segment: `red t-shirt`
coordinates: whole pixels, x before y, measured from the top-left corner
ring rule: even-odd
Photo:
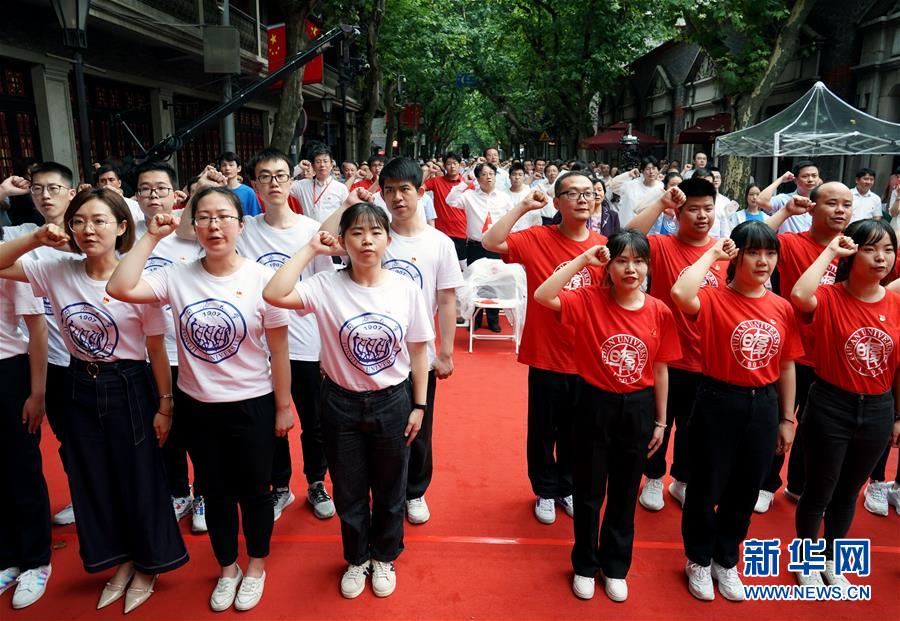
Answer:
[[[891,389],[900,363],[900,295],[889,290],[881,301],[873,303],[864,302],[850,295],[842,284],[819,286],[816,291],[817,307],[812,316],[804,315],[803,320],[810,325],[816,337],[817,345],[813,357],[816,374],[824,380],[849,392],[860,394],[881,394]]]
[[[368,190],[374,184],[374,180],[367,180],[363,179],[365,180],[360,180],[354,183],[350,186],[349,191],[352,191],[358,188],[362,188]]]
[[[673,314],[660,300],[646,294],[642,309],[629,310],[622,307],[615,301],[609,288],[595,285],[574,290],[561,292],[559,298],[562,305],[560,313],[562,324],[573,333],[574,357],[577,373],[590,384],[608,392],[619,393],[634,392],[654,385],[653,365],[657,362],[667,363],[682,357]]]
[[[606,237],[590,231],[585,241],[577,242],[562,235],[556,226],[536,226],[509,235],[506,241],[510,252],[500,257],[504,262],[522,264],[526,272],[528,293],[525,323],[518,358],[520,363],[541,369],[563,373],[577,373],[573,352],[573,340],[571,331],[563,327],[558,314],[534,301],[533,293],[552,273],[594,245],[605,245]],[[565,289],[570,290],[601,282],[604,272],[599,267],[585,267],[571,280]]]
[[[802,233],[785,233],[779,234],[780,249],[777,268],[779,272],[780,281],[779,285],[781,296],[789,301],[793,288],[798,280],[819,256],[824,251],[825,247],[814,240],[807,231]],[[801,339],[806,353],[796,362],[809,366],[813,366],[813,352],[816,339],[812,338],[811,325],[798,316]],[[837,267],[837,259],[830,264],[819,285],[834,284]]]
[[[449,237],[463,239],[467,239],[466,215],[465,210],[452,207],[447,204],[446,199],[453,187],[459,184],[461,176],[452,181],[445,176],[427,178],[424,184],[425,190],[433,192],[434,206],[437,217],[435,227]]]
[[[303,212],[302,208],[298,200],[293,196],[289,195],[287,200],[289,208],[295,213],[302,214]],[[267,212],[266,211],[266,205],[258,191],[256,194],[263,213]]]
[[[776,382],[780,376],[780,361],[794,360],[803,355],[803,348],[798,335],[798,325],[794,310],[786,300],[769,291],[759,298],[746,297],[726,286],[717,289],[709,287],[699,291],[701,309],[695,318],[700,336],[702,352],[701,360],[702,374],[732,385],[747,387],[758,387]]]
[[[648,237],[650,244],[650,273],[651,277],[650,294],[666,304],[674,314],[683,356],[681,360],[673,362],[672,366],[679,369],[696,372],[701,371],[700,359],[699,340],[694,323],[686,319],[671,299],[671,289],[678,277],[695,262],[716,242],[712,239],[704,246],[692,246],[681,241],[672,235],[652,235]],[[716,288],[724,286],[728,267],[728,261],[719,261],[714,264],[707,274],[703,287],[709,286]]]

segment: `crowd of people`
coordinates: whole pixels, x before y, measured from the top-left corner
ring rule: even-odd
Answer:
[[[482,316],[461,317],[456,296],[470,264],[485,258],[522,265],[527,277],[527,309],[518,362],[528,366],[526,464],[538,522],[552,524],[558,508],[573,519],[573,593],[591,599],[598,574],[610,600],[627,599],[636,506],[657,512],[665,506],[668,444],[674,442],[667,495],[681,505],[687,588],[699,600],[744,598],[738,554],[753,517],[773,504],[787,455],[785,498],[794,501],[797,538],[826,541],[824,571],[796,575],[800,584],[847,584],[832,556],[832,543],[848,534],[860,490],[872,514],[900,513],[900,467],[894,482],[884,474],[891,448],[900,445],[900,269],[896,257],[900,212],[900,169],[893,172],[883,205],[871,168],[859,169],[854,188],[821,178],[816,163],[804,160],[764,189],[750,182],[739,203],[721,194],[722,174],[701,152],[686,166],[648,156],[629,171],[581,161],[501,161],[497,148],[467,160],[452,152],[428,161],[378,156],[337,166],[327,148],[317,145],[296,165],[280,151],[265,148],[247,163],[230,151],[181,186],[167,163],[145,162],[127,179],[112,163],[97,167],[93,185],[76,185],[71,169],[44,161],[0,183],[0,200],[11,223],[0,230],[2,449],[8,506],[0,533],[0,593],[13,588],[12,607],[29,607],[45,593],[51,573],[51,524],[75,524],[85,572],[108,574],[97,608],[123,600],[126,613],[150,599],[158,578],[190,560],[177,522],[190,514],[193,532],[207,532],[220,570],[208,603],[213,611],[252,609],[263,597],[273,524],[294,501],[289,441],[298,414],[307,503],[318,519],[339,518],[346,569],[339,582],[342,596],[355,599],[370,584],[379,598],[395,591],[405,523],[424,524],[431,518],[426,496],[433,476],[432,429],[437,382],[452,376],[455,329]],[[52,517],[40,446],[44,413],[58,442],[72,503]],[[486,311],[487,330],[501,332],[498,311]],[[243,531],[248,563],[240,567],[238,531]]]

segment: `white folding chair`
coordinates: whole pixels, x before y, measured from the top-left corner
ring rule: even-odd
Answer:
[[[519,264],[506,264],[496,259],[480,259],[466,269],[466,286],[462,288],[463,306],[468,309],[469,333],[469,350],[471,354],[474,340],[510,340],[514,342],[516,354],[518,354],[525,311],[527,289],[524,271]],[[512,327],[512,333],[490,334],[475,334],[475,314],[488,310],[502,310]]]

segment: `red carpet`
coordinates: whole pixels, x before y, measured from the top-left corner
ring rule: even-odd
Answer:
[[[526,368],[517,364],[510,343],[475,342],[475,353],[467,354],[463,330],[458,331],[455,375],[438,386],[435,431],[435,478],[427,496],[433,518],[427,525],[406,528],[406,550],[397,562],[398,588],[390,598],[377,599],[369,589],[355,601],[341,598],[338,584],[343,568],[337,519],[317,521],[299,494],[303,486],[298,434],[291,435],[297,500],[276,524],[265,594],[259,607],[247,613],[212,613],[207,602],[218,572],[207,538],[185,534],[192,561],[180,570],[163,576],[149,602],[129,616],[135,619],[267,619],[560,619],[583,618],[636,619],[694,619],[700,615],[716,619],[900,619],[900,517],[892,510],[888,518],[871,516],[860,504],[850,536],[872,538],[872,576],[850,581],[873,586],[871,602],[759,602],[729,603],[720,596],[712,603],[697,602],[686,590],[680,534],[680,508],[666,494],[666,509],[654,515],[638,507],[634,564],[628,578],[630,599],[618,605],[608,600],[599,586],[593,601],[579,601],[572,595],[569,557],[572,532],[571,520],[560,511],[556,524],[545,527],[534,520],[525,460]],[[46,595],[29,609],[13,612],[6,594],[0,604],[1,618],[43,621],[122,618],[121,603],[96,612],[96,602],[107,575],[87,575],[81,567],[74,525],[54,529],[53,573]],[[793,537],[793,506],[779,494],[769,514],[754,517],[750,535],[761,538],[780,537],[785,543]],[[68,502],[68,493],[50,429],[44,426],[44,457],[54,511]],[[745,581],[751,583],[792,584],[783,551],[780,578]],[[887,466],[889,477],[896,471],[896,451]],[[189,519],[181,523],[187,534]]]

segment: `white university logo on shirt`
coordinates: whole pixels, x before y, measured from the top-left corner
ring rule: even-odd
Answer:
[[[421,290],[424,286],[423,277],[421,272],[414,262],[403,259],[390,259],[383,262],[383,267],[399,275],[405,276],[414,282]]]
[[[345,356],[352,365],[367,375],[374,375],[387,368],[393,366],[402,347],[403,331],[399,323],[390,317],[376,313],[364,313],[345,322],[339,332],[339,339]]]
[[[708,286],[712,288],[718,288],[719,285],[718,280],[715,276],[711,271],[707,271],[704,280],[701,284],[701,289]],[[677,280],[692,266],[688,266],[683,268],[676,280]]]
[[[590,286],[592,284],[592,278],[590,270],[586,267],[584,267],[575,274],[572,277],[563,288],[564,290],[569,291],[575,290],[585,286]],[[565,261],[557,266],[554,270],[554,273],[558,271],[570,263],[572,261]]]
[[[861,327],[851,334],[844,346],[844,353],[852,369],[860,375],[867,377],[876,377],[886,372],[887,368],[887,361],[893,351],[894,345],[892,338],[886,333],[876,328],[870,327]]]
[[[189,305],[183,309],[180,318],[180,336],[185,349],[195,357],[206,362],[217,364],[229,358],[238,352],[241,344],[246,336],[246,321],[238,309],[229,302],[209,298]]]
[[[829,264],[825,273],[820,280],[820,285],[830,285],[835,283],[836,276],[837,272],[837,267],[835,263]]]
[[[736,326],[731,336],[730,342],[732,351],[736,359],[741,366],[749,370],[755,370],[767,366],[780,349],[781,336],[775,327],[770,323],[759,320],[745,320]]]
[[[75,348],[94,358],[103,359],[113,355],[119,339],[119,330],[112,316],[105,311],[87,302],[80,302],[64,307],[61,312],[61,322]]]
[[[611,368],[616,379],[623,384],[632,384],[640,380],[648,359],[648,350],[643,341],[633,335],[619,334],[607,339],[601,347],[601,359],[604,364]]]

